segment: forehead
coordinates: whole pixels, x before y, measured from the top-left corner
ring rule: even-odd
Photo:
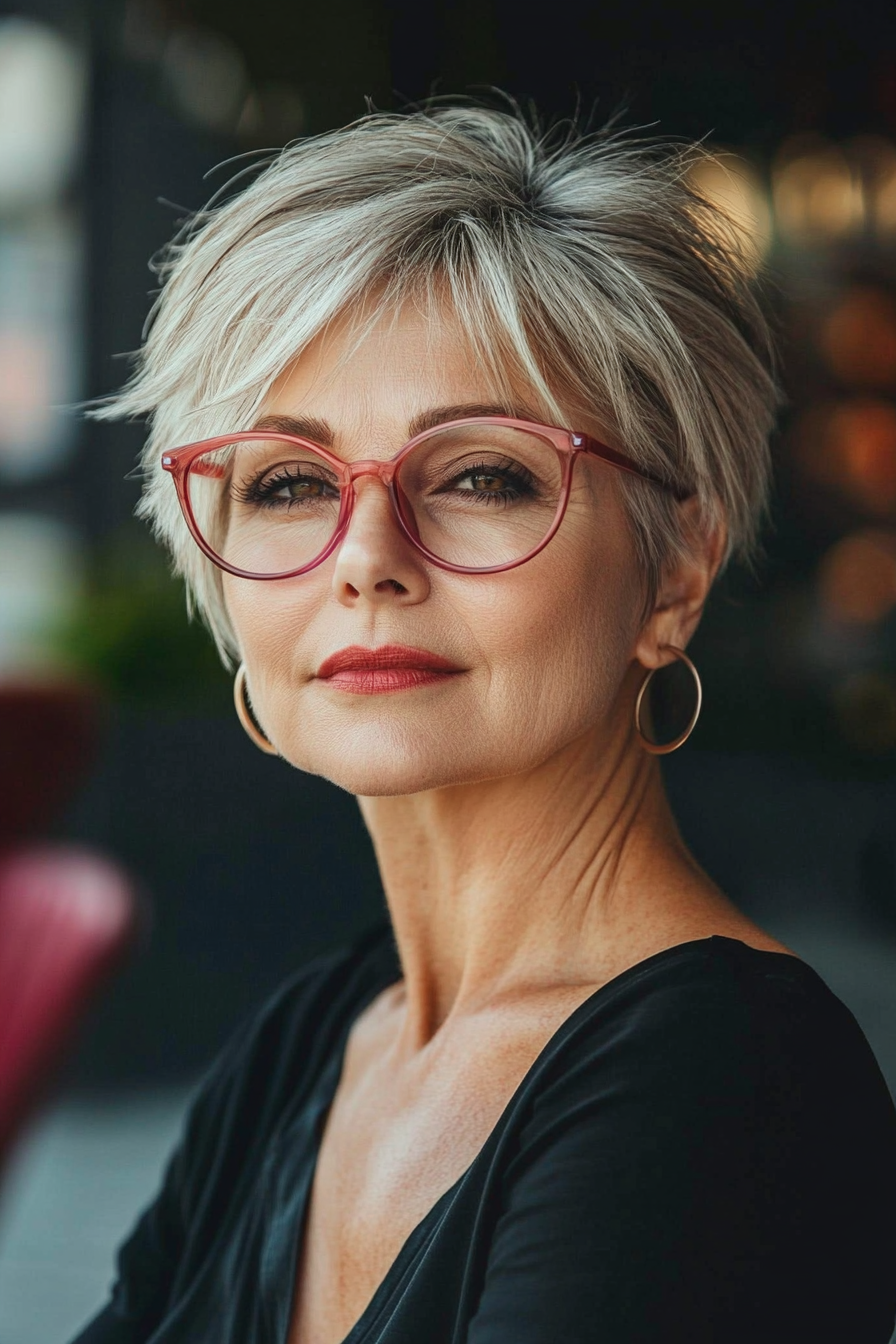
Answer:
[[[469,414],[503,413],[534,419],[546,418],[532,389],[495,369],[493,361],[486,361],[448,307],[424,309],[411,302],[375,313],[354,311],[323,330],[277,378],[259,413],[264,417],[287,416],[325,425],[330,440],[379,427],[407,435],[422,416],[439,408],[471,408]]]

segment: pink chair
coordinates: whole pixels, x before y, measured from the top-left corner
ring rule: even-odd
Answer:
[[[81,684],[64,681],[0,682],[0,1042],[0,1167],[47,1082],[92,995],[123,954],[135,924],[136,903],[126,877],[108,860],[80,849],[42,844],[41,840],[83,778],[94,755],[99,734],[100,706],[95,693]]]
[[[13,850],[0,857],[0,1167],[6,1157],[93,993],[125,951],[135,925],[136,904],[128,882],[119,869],[105,859],[83,850],[37,846]]]

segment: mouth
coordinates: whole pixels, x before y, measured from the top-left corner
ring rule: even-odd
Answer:
[[[446,681],[464,670],[448,660],[427,650],[394,644],[374,649],[352,646],[339,651],[323,661],[317,673],[317,678],[333,688],[358,694],[380,694],[397,691],[402,691]]]

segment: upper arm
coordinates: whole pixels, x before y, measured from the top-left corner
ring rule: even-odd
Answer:
[[[184,1133],[168,1163],[158,1192],[138,1220],[116,1256],[116,1273],[107,1305],[77,1336],[73,1344],[140,1344],[149,1337],[162,1318],[168,1302],[176,1270],[183,1254],[186,1237],[185,1203],[191,1162],[198,1160],[201,1149],[203,1098],[201,1093],[191,1111]]]
[[[293,1081],[293,1069],[301,1066],[303,1055],[287,1037],[300,1031],[292,991],[288,985],[235,1033],[208,1072],[189,1109],[180,1138],[168,1162],[158,1191],[118,1251],[115,1277],[107,1306],[76,1338],[73,1344],[143,1344],[163,1321],[177,1292],[213,1250],[216,1237],[242,1203]]]

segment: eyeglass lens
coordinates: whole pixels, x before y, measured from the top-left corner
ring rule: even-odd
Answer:
[[[487,568],[520,559],[536,548],[548,534],[560,508],[563,486],[563,461],[551,443],[534,433],[508,426],[463,425],[432,432],[403,459],[396,479],[398,507],[407,530],[431,554],[448,563],[471,568]],[[206,543],[227,565],[257,575],[284,574],[310,565],[328,548],[341,519],[340,482],[330,462],[307,447],[261,437],[204,453],[192,463],[187,483],[194,517]]]

